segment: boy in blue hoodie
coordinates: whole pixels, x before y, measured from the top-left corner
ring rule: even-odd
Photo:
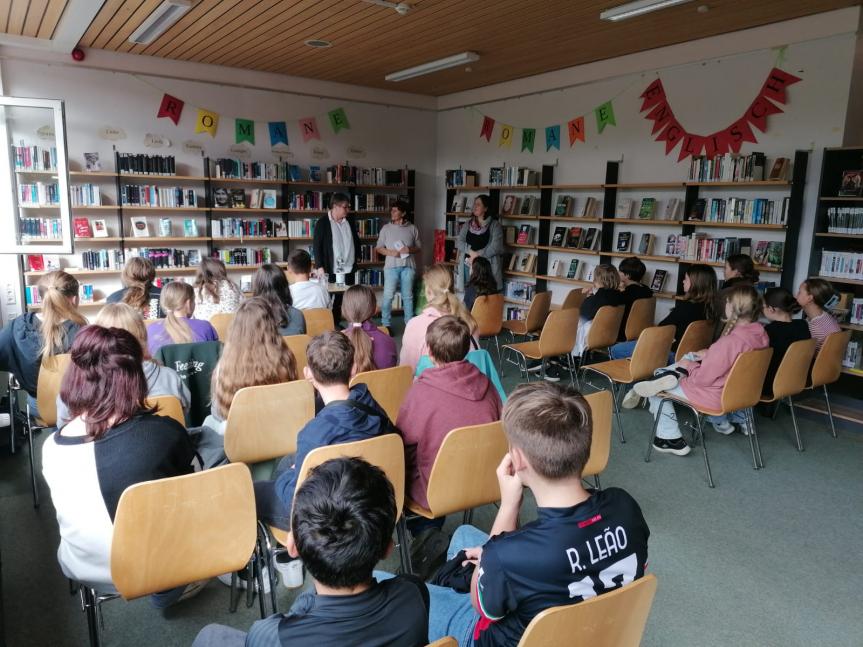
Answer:
[[[325,406],[299,432],[297,442],[297,454],[283,458],[276,471],[275,481],[260,481],[255,484],[256,501],[259,518],[267,524],[286,530],[290,530],[290,514],[298,474],[307,455],[313,450],[320,447],[368,439],[386,433],[389,422],[387,415],[373,398],[364,384],[349,387],[354,358],[354,349],[347,337],[340,332],[328,331],[312,339],[307,349],[307,365],[304,369],[304,376],[316,389]]]

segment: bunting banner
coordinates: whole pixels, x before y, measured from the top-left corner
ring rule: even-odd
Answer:
[[[595,108],[595,112],[597,123],[597,129],[600,134],[604,131],[605,127],[609,125],[616,126],[616,122],[612,103],[609,101]]]
[[[195,133],[209,133],[211,137],[215,137],[218,127],[219,116],[217,113],[204,109],[198,108],[197,114]]]
[[[495,120],[490,117],[486,116],[484,118],[481,132],[480,137],[485,139],[490,142],[493,131]]]
[[[532,153],[534,152],[534,147],[536,130],[532,128],[526,128],[522,130],[522,135],[521,152],[527,150]]]
[[[658,141],[665,142],[666,156],[682,141],[678,162],[692,156],[704,155],[709,158],[730,152],[739,153],[743,143],[758,143],[753,128],[763,133],[767,132],[768,117],[784,112],[777,104],[784,105],[788,103],[787,88],[803,79],[774,67],[768,75],[758,94],[741,117],[725,128],[709,135],[700,135],[687,132],[675,117],[660,79],[655,79],[640,96],[642,100],[640,112],[650,111],[643,118],[654,122],[651,134]]]
[[[273,147],[280,144],[288,145],[287,127],[285,122],[268,122],[268,130],[270,142],[270,146]]]
[[[300,119],[299,124],[304,143],[314,139],[321,140],[321,136],[317,125],[316,118],[312,117]]]
[[[513,136],[513,130],[512,126],[502,124],[500,130],[499,147],[504,148],[511,148]]]
[[[546,152],[550,151],[553,148],[560,150],[560,125],[547,126],[545,130],[546,138]]]
[[[173,121],[175,125],[178,125],[184,105],[183,101],[168,94],[164,94],[158,111],[157,118],[167,117]]]
[[[584,117],[580,116],[568,122],[569,142],[571,148],[577,140],[585,143]]]
[[[247,141],[253,145],[255,144],[255,140],[254,121],[246,119],[237,118],[235,121],[235,143],[239,144],[245,141]]]
[[[341,107],[328,112],[328,116],[333,132],[337,134],[342,130],[351,129],[346,115],[344,109]]]

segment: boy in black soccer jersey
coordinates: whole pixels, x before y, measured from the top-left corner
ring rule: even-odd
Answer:
[[[448,557],[452,560],[460,550],[465,550],[465,559],[476,564],[468,595],[444,587],[429,585],[431,605],[429,640],[448,635],[456,636],[460,646],[515,647],[531,620],[546,608],[576,603],[622,586],[645,575],[649,530],[638,505],[625,491],[613,487],[602,491],[585,490],[580,477],[590,453],[592,427],[590,406],[576,390],[542,382],[517,387],[504,407],[503,423],[511,448],[497,469],[502,500],[490,537],[471,526],[461,526],[453,536]],[[536,499],[538,518],[518,529],[518,517],[524,486],[531,489]]]

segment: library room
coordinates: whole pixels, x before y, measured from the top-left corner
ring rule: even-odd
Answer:
[[[858,0],[545,0],[6,0],[0,6],[0,336],[0,647],[557,647],[859,646],[863,629],[859,595],[863,443],[863,10]]]

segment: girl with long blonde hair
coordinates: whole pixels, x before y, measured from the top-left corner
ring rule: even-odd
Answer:
[[[427,353],[425,338],[427,329],[432,322],[441,316],[448,315],[456,316],[467,324],[474,339],[473,346],[478,347],[475,337],[477,323],[462,302],[458,299],[453,290],[453,275],[447,265],[437,264],[428,268],[423,275],[425,293],[427,304],[423,311],[408,322],[403,337],[399,363],[415,369],[420,357]]]
[[[378,329],[372,320],[377,310],[376,295],[372,289],[364,285],[357,285],[349,287],[344,295],[342,305],[342,314],[348,324],[344,332],[354,347],[354,374],[372,370],[388,368],[397,365],[397,353],[395,341],[387,334]]]
[[[180,281],[172,281],[165,286],[162,291],[160,301],[161,308],[165,313],[165,318],[149,325],[147,329],[148,339],[147,345],[151,355],[155,356],[159,349],[165,345],[189,343],[218,340],[218,334],[209,322],[191,318],[195,310],[195,300],[193,288],[187,283]]]
[[[242,295],[238,287],[228,278],[226,266],[220,259],[207,257],[202,259],[197,271],[194,284],[195,300],[195,310],[198,318],[208,321],[216,314],[236,312],[242,299]]]
[[[139,311],[145,319],[157,319],[161,314],[159,308],[160,288],[154,285],[156,273],[154,265],[149,259],[142,257],[131,257],[124,266],[121,277],[124,288],[108,296],[106,300],[109,304],[121,302],[129,305]]]

